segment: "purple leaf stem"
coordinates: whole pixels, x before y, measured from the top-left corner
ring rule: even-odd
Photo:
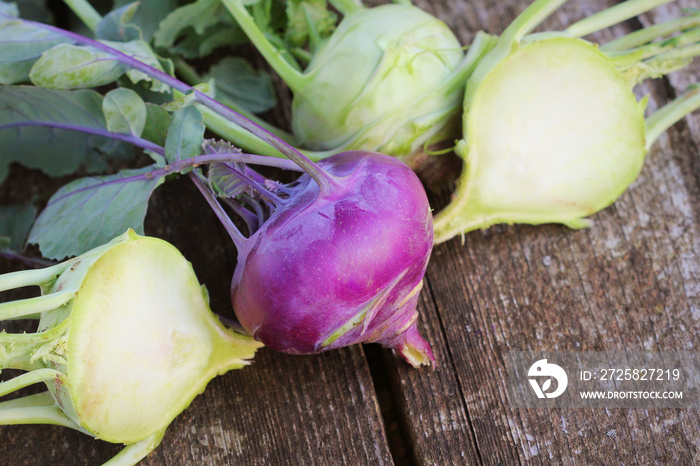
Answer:
[[[245,129],[255,136],[274,147],[298,165],[314,179],[322,188],[336,185],[334,178],[292,146],[283,140],[229,108],[189,85],[165,73],[96,40],[52,26],[41,23],[0,14],[0,18],[18,21],[62,35],[80,44],[87,45],[111,55],[120,62],[153,78],[184,94],[193,94],[197,102],[217,113],[221,116]]]

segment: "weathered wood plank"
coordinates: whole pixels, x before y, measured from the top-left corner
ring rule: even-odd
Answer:
[[[578,410],[514,409],[508,401],[504,355],[513,350],[685,350],[697,347],[700,235],[697,219],[700,207],[698,150],[700,118],[696,113],[672,129],[652,148],[641,176],[614,206],[594,216],[595,224],[590,230],[574,231],[558,226],[499,226],[466,235],[463,246],[459,238],[436,247],[427,275],[427,285],[420,308],[424,330],[440,359],[440,369],[429,373],[410,370],[393,357],[386,359],[416,461],[420,464],[644,464],[676,462],[687,465],[698,461],[698,410]],[[479,27],[498,34],[529,2],[522,1],[493,2],[456,0],[452,2],[423,2],[419,4],[444,19],[466,44]],[[650,109],[658,108],[700,76],[698,65],[670,77],[671,88],[663,81],[641,87],[639,94],[651,93]],[[572,1],[547,21],[546,28],[561,28],[614,2]],[[439,416],[454,423],[437,429],[429,425],[437,400],[449,400],[448,412]],[[595,40],[606,41],[638,25],[634,20],[594,35]],[[644,24],[679,15],[675,3],[643,18]],[[433,194],[436,208],[447,203],[448,190]],[[466,448],[475,442],[478,454],[465,457],[456,442]],[[688,8],[693,2],[675,2]]]

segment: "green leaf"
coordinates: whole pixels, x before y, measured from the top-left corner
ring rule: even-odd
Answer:
[[[74,89],[96,87],[114,82],[125,73],[134,84],[142,81],[149,82],[151,91],[164,92],[169,92],[170,88],[166,85],[153,79],[141,71],[130,69],[109,53],[98,50],[88,46],[81,46],[69,44],[61,44],[44,52],[31,69],[29,77],[36,86],[57,89]],[[169,72],[172,66],[169,60],[163,60],[154,53],[149,44],[141,40],[135,40],[128,42],[100,41],[104,44],[160,71],[167,72],[162,63],[166,63]]]
[[[142,133],[142,138],[164,147],[171,120],[170,114],[160,106],[150,103],[146,103],[146,110],[147,112],[146,123]]]
[[[19,15],[19,10],[16,3],[12,2],[13,3],[2,1],[0,1],[0,14],[9,16],[18,17]]]
[[[119,42],[103,41],[105,44],[158,70],[172,75],[173,64],[170,60],[163,59],[156,55],[149,44],[141,39],[128,42]],[[166,93],[170,93],[170,88],[165,84],[155,80],[141,71],[130,69],[125,73],[134,84],[143,81],[149,83],[151,91]]]
[[[227,57],[211,68],[205,79],[214,79],[215,94],[216,98],[224,103],[229,100],[253,113],[263,113],[275,107],[277,103],[273,82],[269,74],[263,71],[254,70],[244,59],[236,57]]]
[[[191,90],[186,93],[177,93],[175,98],[169,102],[161,105],[165,110],[172,112],[195,104],[196,93]],[[212,86],[208,83],[201,83],[193,86],[193,89],[201,92],[211,97],[212,97]]]
[[[37,244],[45,257],[57,259],[78,255],[107,242],[132,227],[138,234],[143,234],[143,224],[148,205],[148,201],[154,189],[163,182],[163,177],[151,178],[142,175],[152,171],[151,166],[136,170],[126,170],[111,176],[83,178],[69,183],[56,192],[37,219],[29,235],[29,242]]]
[[[8,239],[7,243],[5,247],[0,246],[0,249],[9,250],[20,252],[23,250],[28,234],[36,216],[37,210],[32,203],[20,204],[0,207],[0,236]]]
[[[133,2],[109,12],[98,24],[95,33],[97,38],[103,40],[128,42],[127,41],[144,39],[141,29],[137,25],[132,22],[134,16],[140,6],[140,2]]]
[[[43,52],[59,44],[67,42],[68,40],[54,32],[41,29],[15,21],[0,22],[0,84],[10,84],[27,81],[30,69]]]
[[[22,61],[33,58],[37,58],[45,51],[61,43],[69,42],[69,39],[56,32],[43,29],[23,22],[11,20],[0,24],[0,61],[5,62],[9,62]]]
[[[165,145],[165,154],[167,162],[171,163],[177,161],[193,157],[201,154],[204,132],[205,128],[201,112],[194,106],[188,106],[174,112],[171,125],[169,127]]]
[[[202,35],[197,34],[193,29],[189,28],[184,31],[175,45],[170,48],[171,52],[180,55],[185,58],[197,58],[207,56],[214,50],[219,47],[226,46],[240,45],[248,42],[248,38],[242,30],[237,24],[220,23],[206,29]]]
[[[21,18],[39,22],[46,24],[54,24],[54,18],[53,14],[46,4],[48,0],[19,0],[17,4],[19,8],[19,15]]]
[[[104,137],[68,130],[70,128],[86,127],[101,130],[107,129],[102,108],[102,96],[91,90],[66,91],[45,89],[27,86],[2,86],[0,92],[0,183],[5,179],[10,163],[17,162],[27,167],[39,169],[51,176],[62,176],[70,174],[84,166],[90,174],[105,170],[109,159],[128,159],[134,152],[130,145]]]
[[[210,165],[207,174],[207,178],[210,184],[217,194],[222,197],[234,198],[243,193],[249,188],[248,182],[239,175],[245,171],[245,165],[238,163],[215,163]],[[205,154],[241,153],[241,150],[227,141],[208,139],[203,142],[203,150]]]
[[[137,9],[134,15],[129,22],[139,28],[143,35],[142,39],[148,42],[152,40],[160,22],[164,18],[177,7],[178,2],[175,0],[141,0]],[[129,0],[118,0],[114,3],[116,8],[122,7],[131,3]]]
[[[288,19],[287,28],[285,32],[285,38],[292,44],[296,46],[302,46],[309,40],[316,36],[320,38],[329,36],[334,31],[337,18],[338,17],[327,9],[327,4],[326,0],[289,0],[287,3],[287,15]]]
[[[202,36],[207,28],[220,22],[223,17],[230,16],[220,0],[196,0],[196,1],[176,9],[166,16],[160,23],[158,29],[154,35],[154,43],[156,47],[163,47],[168,48],[173,46],[177,40],[187,28],[193,28],[198,35]]]
[[[105,95],[103,102],[103,109],[106,121],[107,129],[112,132],[129,134],[140,137],[145,127],[147,115],[147,111],[145,103],[137,93],[129,89],[123,88],[119,88],[111,91]]]
[[[35,60],[29,60],[24,62],[6,63],[0,62],[0,84],[15,84],[28,81],[29,72]]]
[[[32,82],[37,86],[55,89],[75,89],[95,87],[111,83],[123,75],[128,68],[108,54],[94,49],[90,47],[78,46],[70,44],[60,44],[44,52],[31,69],[29,76]]]

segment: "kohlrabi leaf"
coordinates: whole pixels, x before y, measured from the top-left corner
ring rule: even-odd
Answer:
[[[141,39],[128,42],[117,42],[105,41],[106,44],[129,56],[134,58],[158,70],[172,75],[173,66],[170,60],[163,59],[156,55],[149,44]],[[165,84],[152,78],[141,71],[130,69],[125,73],[134,84],[142,81],[149,83],[151,91],[166,93],[170,92],[170,88]]]
[[[159,25],[160,21],[176,8],[178,3],[177,0],[159,0],[155,1],[142,1],[138,2],[138,7],[128,23],[138,28],[142,34],[142,39],[150,42]],[[118,0],[114,2],[115,8],[120,8],[135,3],[128,0]]]
[[[168,130],[171,120],[170,113],[159,106],[151,103],[146,103],[146,122],[142,134],[142,138],[152,142],[161,146],[165,145]]]
[[[20,0],[16,3],[19,9],[19,16],[22,18],[47,24],[54,24],[54,19],[53,12],[46,6],[47,0]]]
[[[36,209],[32,203],[26,203],[0,207],[0,238],[6,238],[6,243],[4,247],[0,245],[0,250],[10,250],[20,252],[23,250],[29,232],[37,213]]]
[[[215,93],[216,99],[225,103],[229,100],[253,113],[263,113],[275,107],[277,102],[273,84],[270,75],[263,71],[254,70],[244,59],[236,57],[227,57],[211,68],[206,76],[207,80],[214,80]]]
[[[245,164],[241,163],[232,162],[230,163],[214,163],[210,165],[207,174],[207,178],[211,186],[218,195],[222,197],[234,198],[248,190],[250,185],[248,181],[241,177],[241,173],[245,173],[246,169]],[[207,139],[202,143],[203,152],[208,155],[215,154],[230,154],[241,153],[240,149],[236,147],[228,141],[212,139]]]
[[[205,128],[201,112],[195,106],[191,105],[174,112],[171,124],[169,128],[165,144],[165,154],[167,162],[171,163],[193,157],[201,154],[204,132]]]
[[[17,4],[13,2],[0,1],[0,13],[8,16],[19,17],[19,10]]]
[[[112,83],[125,73],[134,84],[143,81],[149,82],[151,90],[159,92],[169,92],[169,86],[155,80],[138,70],[130,69],[110,54],[90,47],[68,44],[61,44],[44,52],[31,69],[29,77],[36,86],[57,89],[74,89],[94,87]],[[146,42],[141,40],[134,40],[129,42],[102,41],[103,43],[160,71],[166,71],[162,65],[161,60]]]
[[[37,219],[29,235],[28,242],[38,244],[43,255],[48,258],[59,259],[80,254],[105,243],[130,228],[141,234],[149,199],[154,189],[163,181],[163,177],[147,177],[143,175],[152,171],[151,166],[136,170],[125,170],[117,174],[103,177],[88,177],[76,180],[64,186],[55,193]]]
[[[237,27],[220,0],[199,0],[185,5],[174,10],[160,22],[159,27],[154,36],[154,43],[156,47],[163,47],[168,48],[174,46],[176,42],[185,32],[188,28],[192,28],[198,36],[204,36],[206,30],[211,27],[223,21],[235,28]]]
[[[224,197],[233,198],[245,192],[248,188],[248,183],[236,172],[228,164],[220,163],[215,163],[210,166],[208,172],[208,179],[217,194]]]
[[[129,134],[140,137],[145,127],[147,116],[146,104],[136,92],[126,88],[117,88],[106,94],[103,101],[103,109],[106,121],[107,129],[112,132]]]
[[[176,97],[169,102],[161,105],[165,110],[172,112],[193,105],[195,102],[195,93],[191,91],[189,93],[176,95]],[[193,89],[208,95],[212,97],[212,87],[207,83],[203,83],[193,86]]]
[[[116,9],[104,16],[97,26],[95,33],[97,38],[103,40],[128,42],[127,41],[144,39],[141,29],[135,24],[132,21],[135,14],[140,7],[140,2],[134,2]]]
[[[30,86],[1,86],[0,92],[0,183],[5,179],[10,163],[17,162],[27,167],[39,169],[52,176],[69,175],[83,166],[90,174],[105,170],[109,159],[126,159],[133,155],[133,149],[130,145],[105,137],[78,131],[84,129],[107,131],[102,105],[102,96],[91,90],[80,90],[72,91],[44,89]]]
[[[32,66],[43,52],[57,45],[69,41],[64,37],[52,31],[44,30],[15,21],[0,22],[0,84],[12,84],[27,81],[29,77],[29,72]]]
[[[69,44],[61,44],[48,50],[36,61],[29,74],[31,81],[37,86],[55,89],[75,89],[96,87],[114,82],[127,70],[126,66],[118,61],[109,54],[88,47]]]
[[[335,14],[328,10],[326,0],[288,0],[286,9],[288,21],[285,33],[285,37],[293,46],[301,46],[307,43],[307,41],[329,36],[334,31],[337,18]]]
[[[22,61],[24,62],[6,63],[0,62],[0,84],[16,84],[28,81],[28,76],[34,61],[35,60]]]
[[[11,62],[22,61],[33,58],[35,59],[39,57],[41,53],[61,43],[69,41],[66,37],[56,32],[39,28],[23,22],[12,20],[0,23],[0,61],[5,62]]]
[[[242,44],[247,42],[247,37],[236,23],[219,23],[206,29],[204,33],[200,35],[194,29],[188,28],[183,32],[175,45],[170,48],[170,52],[180,55],[185,58],[197,58],[207,56],[214,50],[219,47]]]

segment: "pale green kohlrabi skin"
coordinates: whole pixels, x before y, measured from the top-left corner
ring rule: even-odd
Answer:
[[[372,8],[365,8],[346,16],[331,37],[313,57],[304,75],[304,87],[295,91],[292,109],[293,131],[301,146],[315,151],[372,150],[395,156],[408,155],[418,150],[428,141],[440,140],[446,131],[457,129],[463,94],[463,82],[455,83],[449,79],[465,56],[459,41],[443,22],[414,6],[393,4]]]
[[[40,285],[46,294],[33,301],[27,300],[0,305],[0,317],[5,318],[7,312],[42,311],[37,334],[0,334],[0,368],[16,368],[29,372],[0,384],[0,396],[29,383],[44,382],[51,392],[0,403],[0,424],[42,423],[64,425],[106,441],[128,445],[108,464],[133,465],[157,446],[167,426],[201,392],[212,378],[229,370],[243,367],[261,345],[250,337],[239,335],[225,328],[210,310],[206,292],[200,285],[190,264],[175,247],[159,239],[140,236],[130,230],[109,243],[46,271],[18,272],[0,277],[0,289],[31,284]],[[56,308],[43,310],[37,305],[49,306],[58,303]]]
[[[458,234],[499,223],[562,223],[575,228],[587,225],[584,218],[612,204],[640,172],[646,152],[645,137],[644,101],[637,102],[628,80],[596,46],[581,39],[554,36],[522,45],[496,65],[476,83],[468,82],[463,127],[465,138],[457,145],[457,152],[466,162],[452,203],[435,217],[436,242],[444,241]]]

